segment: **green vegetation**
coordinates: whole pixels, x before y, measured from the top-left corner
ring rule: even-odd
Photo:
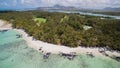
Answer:
[[[46,21],[46,19],[42,18],[35,18],[34,20],[38,22],[39,23],[45,23]]]
[[[41,23],[45,23],[46,21],[46,19],[44,18],[34,18],[34,20],[39,27]]]
[[[61,20],[60,22],[62,22],[69,19],[69,17],[68,16],[64,16]]]
[[[49,43],[60,44],[71,47],[83,46],[92,47],[108,47],[115,50],[119,50],[120,52],[120,20],[110,19],[109,18],[101,19],[100,17],[88,16],[81,15],[77,14],[70,14],[54,12],[53,13],[37,11],[32,11],[16,12],[12,11],[14,12],[4,12],[0,13],[0,19],[3,19],[8,21],[13,24],[13,27],[16,28],[24,29],[28,34],[39,40],[41,40]],[[36,19],[40,22],[46,22],[44,23],[40,23],[39,27],[34,20],[34,18],[38,18]],[[83,25],[93,27],[87,30],[84,30],[83,26],[85,26]]]

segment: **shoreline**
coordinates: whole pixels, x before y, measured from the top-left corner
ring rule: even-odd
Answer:
[[[58,54],[62,53],[69,54],[73,53],[73,52],[77,54],[89,54],[87,53],[91,54],[90,53],[96,56],[106,56],[99,52],[100,48],[96,47],[97,48],[92,48],[86,47],[88,48],[82,47],[80,46],[75,48],[71,48],[66,46],[61,45],[57,45],[49,43],[43,42],[39,40],[34,40],[32,36],[30,36],[22,29],[13,29],[11,26],[11,24],[6,24],[5,21],[1,20],[0,21],[0,30],[5,30],[5,29],[9,30],[10,29],[14,30],[18,32],[22,35],[22,37],[26,42],[28,46],[38,51],[38,52],[42,52],[43,54],[46,53]],[[106,51],[104,52],[110,56],[120,56],[120,53],[119,53],[115,51],[111,52],[110,51]]]
[[[12,29],[12,24],[10,24],[6,21],[2,20],[0,20],[0,30],[5,30]]]

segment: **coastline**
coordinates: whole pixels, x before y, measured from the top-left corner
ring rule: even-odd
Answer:
[[[72,48],[61,45],[57,45],[44,42],[38,40],[34,40],[32,36],[30,36],[22,29],[13,29],[11,26],[11,24],[6,24],[5,21],[0,20],[0,30],[3,30],[8,29],[6,30],[12,29],[18,32],[22,35],[22,38],[26,41],[28,46],[38,51],[39,52],[45,53],[49,52],[53,54],[57,54],[62,53],[70,54],[71,52],[75,52],[77,54],[84,54],[91,53],[96,56],[105,56],[103,54],[99,52],[99,49],[101,48],[87,48],[79,46],[80,47]],[[113,55],[117,56],[120,56],[120,53],[119,53],[115,51],[114,52],[106,51],[106,53],[110,56],[115,56]]]
[[[12,29],[12,24],[10,24],[6,21],[2,20],[0,20],[0,30],[5,30]]]

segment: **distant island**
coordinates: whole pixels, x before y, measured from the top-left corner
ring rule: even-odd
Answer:
[[[76,11],[74,10],[79,11],[101,11],[104,12],[102,11],[107,12],[120,12],[120,7],[116,8],[110,7],[106,7],[102,9],[96,9],[92,8],[94,9],[80,7],[69,6],[65,6],[57,4],[56,5],[49,7],[39,7],[35,9],[38,10],[51,10],[49,9],[58,10],[67,10]]]
[[[33,10],[47,11],[54,10],[59,11],[57,10],[66,11],[74,11],[72,12],[77,11],[83,12],[94,13],[101,14],[112,15],[119,16],[120,14],[120,8],[119,7],[117,8],[108,7],[101,9],[93,9],[80,7],[69,6],[65,6],[56,4],[56,5],[49,7],[38,7],[35,9]]]
[[[120,7],[116,8],[107,7],[105,8],[104,9],[104,10],[111,11],[120,11]]]
[[[37,10],[80,10],[78,8],[71,6],[63,6],[56,4],[56,5],[49,7],[39,7],[35,9]]]

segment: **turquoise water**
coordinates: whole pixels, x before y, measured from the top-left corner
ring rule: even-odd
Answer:
[[[80,55],[76,56],[73,60],[68,60],[67,58],[59,56],[60,55],[49,55],[51,56],[47,59],[43,59],[43,54],[38,52],[37,51],[32,49],[28,47],[27,46],[25,41],[21,38],[17,38],[16,35],[17,33],[18,35],[18,33],[12,30],[8,30],[10,31],[4,32],[5,33],[0,32],[0,68],[120,68],[120,62],[114,60],[109,58],[101,57],[97,57],[91,58],[90,56],[84,55]]]
[[[115,19],[120,19],[120,16],[116,16],[103,14],[92,13],[88,12],[75,11],[70,11],[58,10],[47,10],[50,12],[57,12],[70,13],[78,13],[84,15],[96,16],[103,17],[109,17]]]

